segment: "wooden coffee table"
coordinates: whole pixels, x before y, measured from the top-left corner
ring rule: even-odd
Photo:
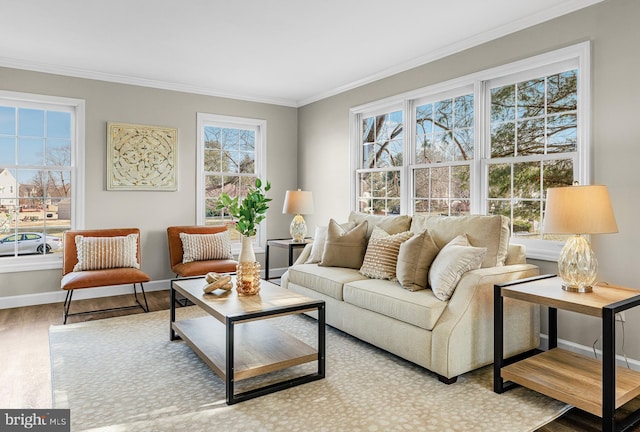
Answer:
[[[325,301],[313,299],[280,287],[262,279],[259,295],[240,297],[235,290],[229,291],[217,290],[209,294],[204,294],[202,289],[206,282],[203,277],[174,279],[171,284],[170,340],[183,339],[206,364],[225,381],[227,404],[232,404],[302,384],[325,378]],[[268,322],[268,318],[317,311],[318,325],[317,347],[310,346],[288,333],[276,328]],[[235,382],[299,365],[317,361],[317,372],[266,385],[236,394],[234,388]],[[176,321],[176,293],[179,293],[207,312],[209,316]]]

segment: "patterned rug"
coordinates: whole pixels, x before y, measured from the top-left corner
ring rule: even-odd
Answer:
[[[350,431],[354,432],[397,431],[531,431],[557,417],[567,409],[566,405],[524,388],[518,388],[501,395],[492,392],[492,368],[488,367],[462,375],[454,385],[444,385],[430,372],[329,327],[327,331],[327,373],[324,379],[230,406],[225,403],[224,382],[181,341],[169,342],[169,311],[161,311],[50,328],[50,339],[54,408],[70,408],[72,431],[301,431]],[[317,336],[317,322],[305,316],[288,316],[272,320],[274,324],[313,344]],[[178,309],[178,319],[204,314],[196,307]]]

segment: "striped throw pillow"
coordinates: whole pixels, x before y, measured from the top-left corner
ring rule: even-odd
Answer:
[[[194,234],[180,233],[180,238],[182,242],[183,250],[183,263],[187,263],[195,261],[222,259],[232,259],[231,244],[228,231],[218,232],[220,233],[208,234]]]
[[[361,274],[370,278],[379,279],[397,280],[396,273],[396,268],[399,250],[401,244],[411,238],[414,235],[409,231],[403,232],[391,235],[384,230],[378,227],[374,227],[366,251],[363,263],[360,269]]]
[[[130,234],[126,236],[102,237],[86,237],[78,234],[75,238],[78,262],[74,267],[73,271],[95,270],[117,268],[140,268],[137,258],[137,248],[138,234]]]

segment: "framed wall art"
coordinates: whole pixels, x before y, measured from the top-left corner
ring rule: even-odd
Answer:
[[[177,190],[177,144],[178,128],[173,128],[109,122],[107,126],[108,133],[107,146],[107,190],[138,190],[171,191]]]

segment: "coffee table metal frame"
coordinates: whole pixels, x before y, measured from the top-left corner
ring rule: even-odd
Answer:
[[[197,294],[194,289],[186,289],[187,285],[198,279],[203,280],[202,277],[171,279],[170,340],[183,339],[225,382],[226,404],[233,404],[324,378],[325,372],[326,339],[325,326],[325,301],[307,298],[291,291],[291,296],[301,300],[287,306],[273,306],[250,312],[240,312],[224,315],[212,312],[216,305],[207,302],[205,293]],[[283,362],[262,365],[266,372],[244,371],[236,369],[236,360],[238,355],[235,351],[236,339],[235,325],[240,324],[247,325],[251,322],[285,315],[296,314],[317,311],[318,334],[317,339],[317,349],[311,354],[307,353]],[[235,394],[235,381],[317,360],[317,372],[297,377]],[[176,292],[181,294],[212,316],[195,319],[176,321]],[[213,330],[220,322],[224,327],[224,356],[222,361],[217,356],[210,344],[216,337]],[[278,337],[287,339],[305,348],[313,349],[292,336],[282,332],[277,332]],[[276,285],[263,280],[263,290],[284,290]],[[207,333],[207,341],[196,335],[195,325],[202,327]],[[238,296],[234,290],[227,295]],[[269,326],[266,322],[260,326]],[[281,346],[286,347],[286,340]]]

